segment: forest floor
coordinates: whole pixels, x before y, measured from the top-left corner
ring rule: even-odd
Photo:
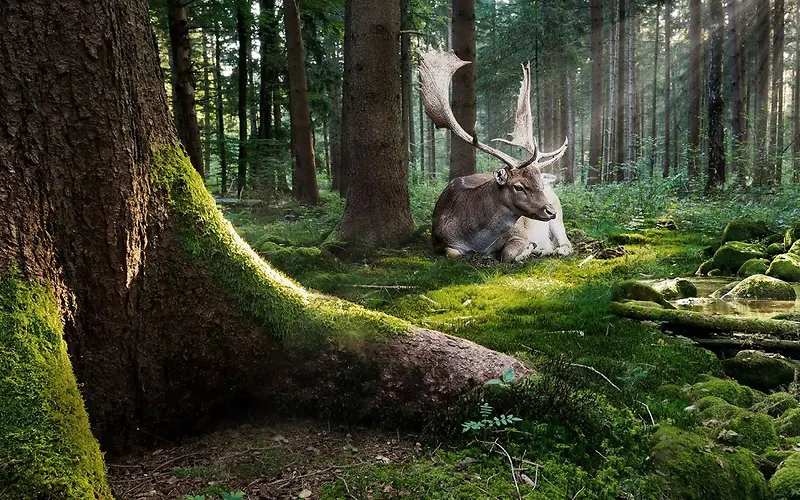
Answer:
[[[607,313],[612,287],[619,280],[663,278],[692,275],[726,222],[734,218],[761,218],[777,229],[798,218],[796,193],[772,197],[762,204],[731,197],[717,202],[695,197],[676,198],[661,185],[632,189],[560,190],[567,226],[585,233],[572,232],[572,238],[592,242],[568,258],[536,258],[515,266],[482,259],[450,260],[432,253],[429,242],[430,212],[441,185],[412,190],[412,209],[419,228],[406,248],[333,248],[325,241],[342,215],[343,205],[336,195],[326,194],[320,207],[307,208],[288,203],[277,207],[227,205],[222,209],[248,243],[275,266],[301,284],[516,356],[535,367],[539,376],[506,398],[485,392],[417,435],[308,421],[256,421],[139,455],[109,459],[109,477],[118,498],[235,498],[534,498],[659,498],[648,464],[652,429],[664,424],[692,430],[698,420],[683,410],[690,402],[664,387],[688,387],[702,374],[721,375],[719,360],[710,352],[661,331],[656,325],[622,319]],[[463,423],[511,414],[523,417],[517,424],[462,433]],[[659,228],[660,216],[675,221],[677,230]]]

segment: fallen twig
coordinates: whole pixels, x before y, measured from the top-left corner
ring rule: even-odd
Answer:
[[[621,392],[623,391],[606,376],[602,373],[593,367],[576,363],[569,364],[572,366],[584,368],[594,372],[599,375],[603,378],[611,385],[616,389]]]

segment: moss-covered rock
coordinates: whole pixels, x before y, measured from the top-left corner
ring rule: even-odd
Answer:
[[[795,221],[787,230],[785,234],[784,241],[784,247],[788,249],[797,241],[800,240],[800,221]]]
[[[785,358],[777,354],[768,354],[760,351],[750,350],[738,351],[734,358],[722,360],[721,364],[726,375],[750,387],[763,391],[769,391],[781,386],[790,384],[794,379],[795,367]]]
[[[800,313],[781,313],[779,314],[775,315],[771,318],[773,319],[780,320],[786,320],[791,321],[800,322]]]
[[[781,435],[788,436],[800,436],[800,408],[793,408],[784,412],[775,422],[776,428]]]
[[[98,444],[90,432],[88,417],[73,374],[65,343],[62,338],[62,324],[55,298],[46,288],[25,281],[12,273],[0,279],[0,497],[11,499],[56,499],[60,500],[111,499],[111,494],[106,481],[104,465]]]
[[[654,444],[651,451],[651,458],[656,472],[652,478],[653,483],[660,492],[659,498],[668,498],[688,500],[723,499],[735,500],[740,499],[756,500],[766,498],[766,480],[756,467],[755,455],[747,450],[739,450],[728,453],[721,452],[708,440],[699,435],[672,427],[662,427],[653,436]]]
[[[767,246],[767,252],[768,256],[772,257],[780,254],[785,252],[785,248],[783,242],[776,242],[778,243],[773,243]]]
[[[740,281],[733,281],[716,290],[710,294],[710,297],[715,298],[720,298],[732,290]]]
[[[728,299],[754,299],[777,300],[784,300],[793,301],[796,297],[796,293],[793,287],[788,283],[779,279],[759,274],[747,277],[739,283],[721,298]]]
[[[800,453],[794,452],[785,458],[769,481],[768,485],[771,500],[800,500]]]
[[[725,400],[717,396],[706,396],[701,398],[695,402],[695,407],[701,412],[702,412],[712,407],[722,405],[728,404]],[[733,408],[738,408],[737,406]]]
[[[723,243],[731,241],[751,242],[761,239],[769,233],[765,221],[756,221],[736,220],[728,223],[723,231],[722,238]]]
[[[697,288],[691,281],[683,278],[676,278],[655,283],[653,287],[656,291],[660,292],[666,300],[673,300],[683,298],[697,297]]]
[[[676,384],[663,384],[657,388],[657,394],[664,397],[675,400],[688,400],[689,397],[686,391],[680,386]]]
[[[613,234],[608,237],[609,242],[616,244],[627,245],[633,244],[634,245],[644,245],[650,243],[651,240],[646,236],[638,233],[620,233],[618,234]]]
[[[760,274],[764,274],[768,268],[770,260],[761,258],[763,259],[750,259],[742,265],[737,273],[738,276],[747,277],[754,275]]]
[[[612,292],[612,300],[617,301],[629,300],[638,301],[645,301],[654,302],[668,308],[674,309],[674,307],[665,299],[663,295],[652,286],[632,280],[617,283]]]
[[[692,385],[688,392],[694,400],[698,400],[707,396],[716,396],[733,405],[743,408],[748,408],[756,402],[756,396],[753,390],[749,387],[741,385],[734,380],[722,379],[714,377],[706,377],[705,379]]]
[[[800,282],[800,255],[789,253],[776,256],[765,274],[785,281],[794,282]]]
[[[787,252],[788,253],[800,256],[800,240],[798,240],[793,243],[791,247]]]
[[[779,417],[788,410],[798,407],[800,404],[794,396],[786,392],[776,392],[765,397],[762,401],[758,402],[751,407],[751,411],[768,414],[774,418]]]
[[[714,437],[729,444],[737,444],[757,453],[761,453],[768,448],[777,444],[778,438],[773,425],[773,419],[765,414],[752,412],[725,402],[716,402],[705,399],[704,406],[713,403],[700,412],[700,419],[703,425],[711,429]]]
[[[759,244],[753,244],[736,241],[731,241],[726,243],[716,251],[713,257],[713,263],[715,268],[733,273],[737,272],[746,261],[756,258],[766,258],[766,248]]]
[[[719,269],[717,268],[713,268],[708,272],[707,276],[712,277],[727,277],[732,275],[732,272],[728,270]]]
[[[709,259],[700,264],[695,274],[699,276],[703,276],[708,275],[710,271],[714,269],[713,259]]]

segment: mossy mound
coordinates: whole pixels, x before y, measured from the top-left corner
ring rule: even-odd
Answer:
[[[800,500],[800,453],[794,452],[787,457],[780,465],[775,473],[770,479],[768,484],[770,493],[771,500]]]
[[[695,402],[695,406],[698,410],[702,412],[712,407],[725,404],[729,404],[725,400],[717,396],[707,396],[702,398]]]
[[[766,498],[766,481],[757,468],[753,453],[746,450],[739,450],[729,453],[719,452],[710,441],[696,434],[673,427],[662,427],[653,436],[654,445],[651,452],[651,457],[656,473],[651,479],[661,494],[658,498],[669,498],[689,500],[722,499],[744,499],[753,500]]]
[[[792,285],[781,280],[773,277],[757,274],[746,278],[740,282],[721,298],[728,299],[749,299],[782,300],[793,301],[796,297],[796,293]]]
[[[781,313],[772,317],[772,319],[781,320],[786,320],[791,321],[800,322],[800,313]]]
[[[798,240],[793,243],[791,247],[787,252],[788,253],[800,256],[800,240]]]
[[[652,286],[633,280],[616,283],[612,292],[612,300],[617,301],[629,300],[638,301],[645,301],[654,302],[670,309],[675,308],[665,299],[663,295]]]
[[[767,414],[774,418],[778,418],[788,410],[796,408],[800,405],[795,397],[791,394],[784,392],[777,392],[767,396],[761,401],[751,407],[751,411]]]
[[[660,395],[667,398],[674,400],[688,400],[689,397],[685,390],[680,386],[676,384],[663,384],[657,388],[656,392]]]
[[[613,234],[608,237],[609,243],[624,245],[628,244],[639,245],[644,245],[649,243],[652,241],[646,236],[641,234],[635,233],[621,233],[617,234]]]
[[[787,230],[785,234],[784,241],[784,247],[788,249],[792,247],[792,246],[796,241],[800,240],[800,221],[795,221]]]
[[[754,275],[760,274],[764,274],[768,268],[770,261],[767,259],[760,258],[758,259],[751,259],[747,261],[742,265],[737,273],[738,276],[747,277]]]
[[[767,246],[767,254],[771,257],[784,253],[786,249],[785,248],[783,242],[776,242],[778,243],[773,243]]]
[[[747,386],[763,391],[769,391],[781,386],[790,384],[794,379],[794,366],[782,356],[775,354],[768,354],[760,351],[750,350],[738,351],[734,358],[722,360],[721,364],[726,375]]]
[[[673,300],[683,298],[697,297],[697,287],[690,281],[683,278],[677,278],[656,283],[652,286],[655,290],[661,293],[665,300]]]
[[[714,269],[713,259],[709,259],[700,264],[695,274],[699,276],[703,276],[708,275],[710,271]]]
[[[766,258],[766,248],[759,244],[753,244],[736,241],[731,241],[726,243],[716,251],[713,257],[713,263],[715,268],[732,273],[737,272],[746,261],[756,258]]]
[[[743,408],[748,408],[756,402],[757,397],[754,391],[749,387],[741,385],[733,380],[720,379],[715,377],[707,377],[706,380],[693,384],[688,392],[693,399],[698,400],[707,396],[716,396],[733,405]]]
[[[0,498],[19,499],[111,499],[111,494],[106,481],[104,465],[98,444],[90,432],[88,417],[73,374],[65,343],[62,338],[62,324],[55,298],[44,287],[29,283],[12,273],[0,280]]]
[[[718,269],[719,268],[715,268],[710,271],[706,274],[710,277],[727,277],[732,275],[732,272],[728,270]]]
[[[734,281],[725,285],[711,293],[709,297],[716,298],[720,298],[722,297],[735,288],[739,281]]]
[[[757,453],[761,453],[768,448],[777,444],[778,438],[773,425],[773,419],[764,413],[754,413],[734,405],[723,402],[708,407],[700,413],[701,423],[713,431],[713,436],[726,443],[739,445]]]
[[[800,408],[793,408],[784,412],[775,422],[776,430],[783,436],[788,436],[792,437],[796,436],[800,436]]]
[[[264,253],[268,261],[284,272],[291,275],[296,275],[313,270],[335,270],[338,263],[337,259],[330,253],[315,247],[280,247],[264,252],[262,247],[259,249],[261,253]]]
[[[791,253],[787,253],[776,256],[765,274],[785,281],[794,282],[800,282],[800,255],[796,255]]]
[[[736,220],[728,223],[723,230],[722,239],[723,243],[732,241],[751,242],[761,239],[769,233],[765,221],[756,221]]]

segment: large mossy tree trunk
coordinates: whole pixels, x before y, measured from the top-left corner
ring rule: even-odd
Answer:
[[[0,425],[11,425],[0,436],[0,461],[22,464],[0,472],[18,475],[11,478],[47,476],[24,483],[24,497],[84,498],[108,496],[101,470],[91,464],[99,460],[79,403],[57,405],[51,393],[77,395],[66,356],[58,357],[60,324],[95,435],[108,452],[201,429],[224,410],[244,401],[365,420],[380,418],[385,422],[417,423],[464,392],[514,365],[519,375],[527,371],[517,361],[469,342],[419,328],[339,300],[313,295],[272,269],[243,242],[215,206],[202,181],[179,146],[168,110],[146,1],[116,0],[90,6],[77,0],[13,0],[0,5],[0,80],[0,266],[0,275],[14,285],[0,287],[0,323],[11,326],[0,330]],[[49,432],[41,441],[60,459],[84,470],[81,489],[54,495],[48,488],[74,473],[67,467],[45,467],[36,460],[45,455],[6,442],[15,435],[31,436]],[[48,320],[49,331],[31,327],[39,311],[30,295],[9,289],[39,289],[53,305],[56,320]],[[9,359],[24,359],[20,344],[29,346],[32,358],[56,355],[58,362],[9,364]],[[14,381],[28,376],[43,377],[51,388],[37,393]],[[50,412],[52,418],[18,419],[15,415],[26,414],[23,403]]]

